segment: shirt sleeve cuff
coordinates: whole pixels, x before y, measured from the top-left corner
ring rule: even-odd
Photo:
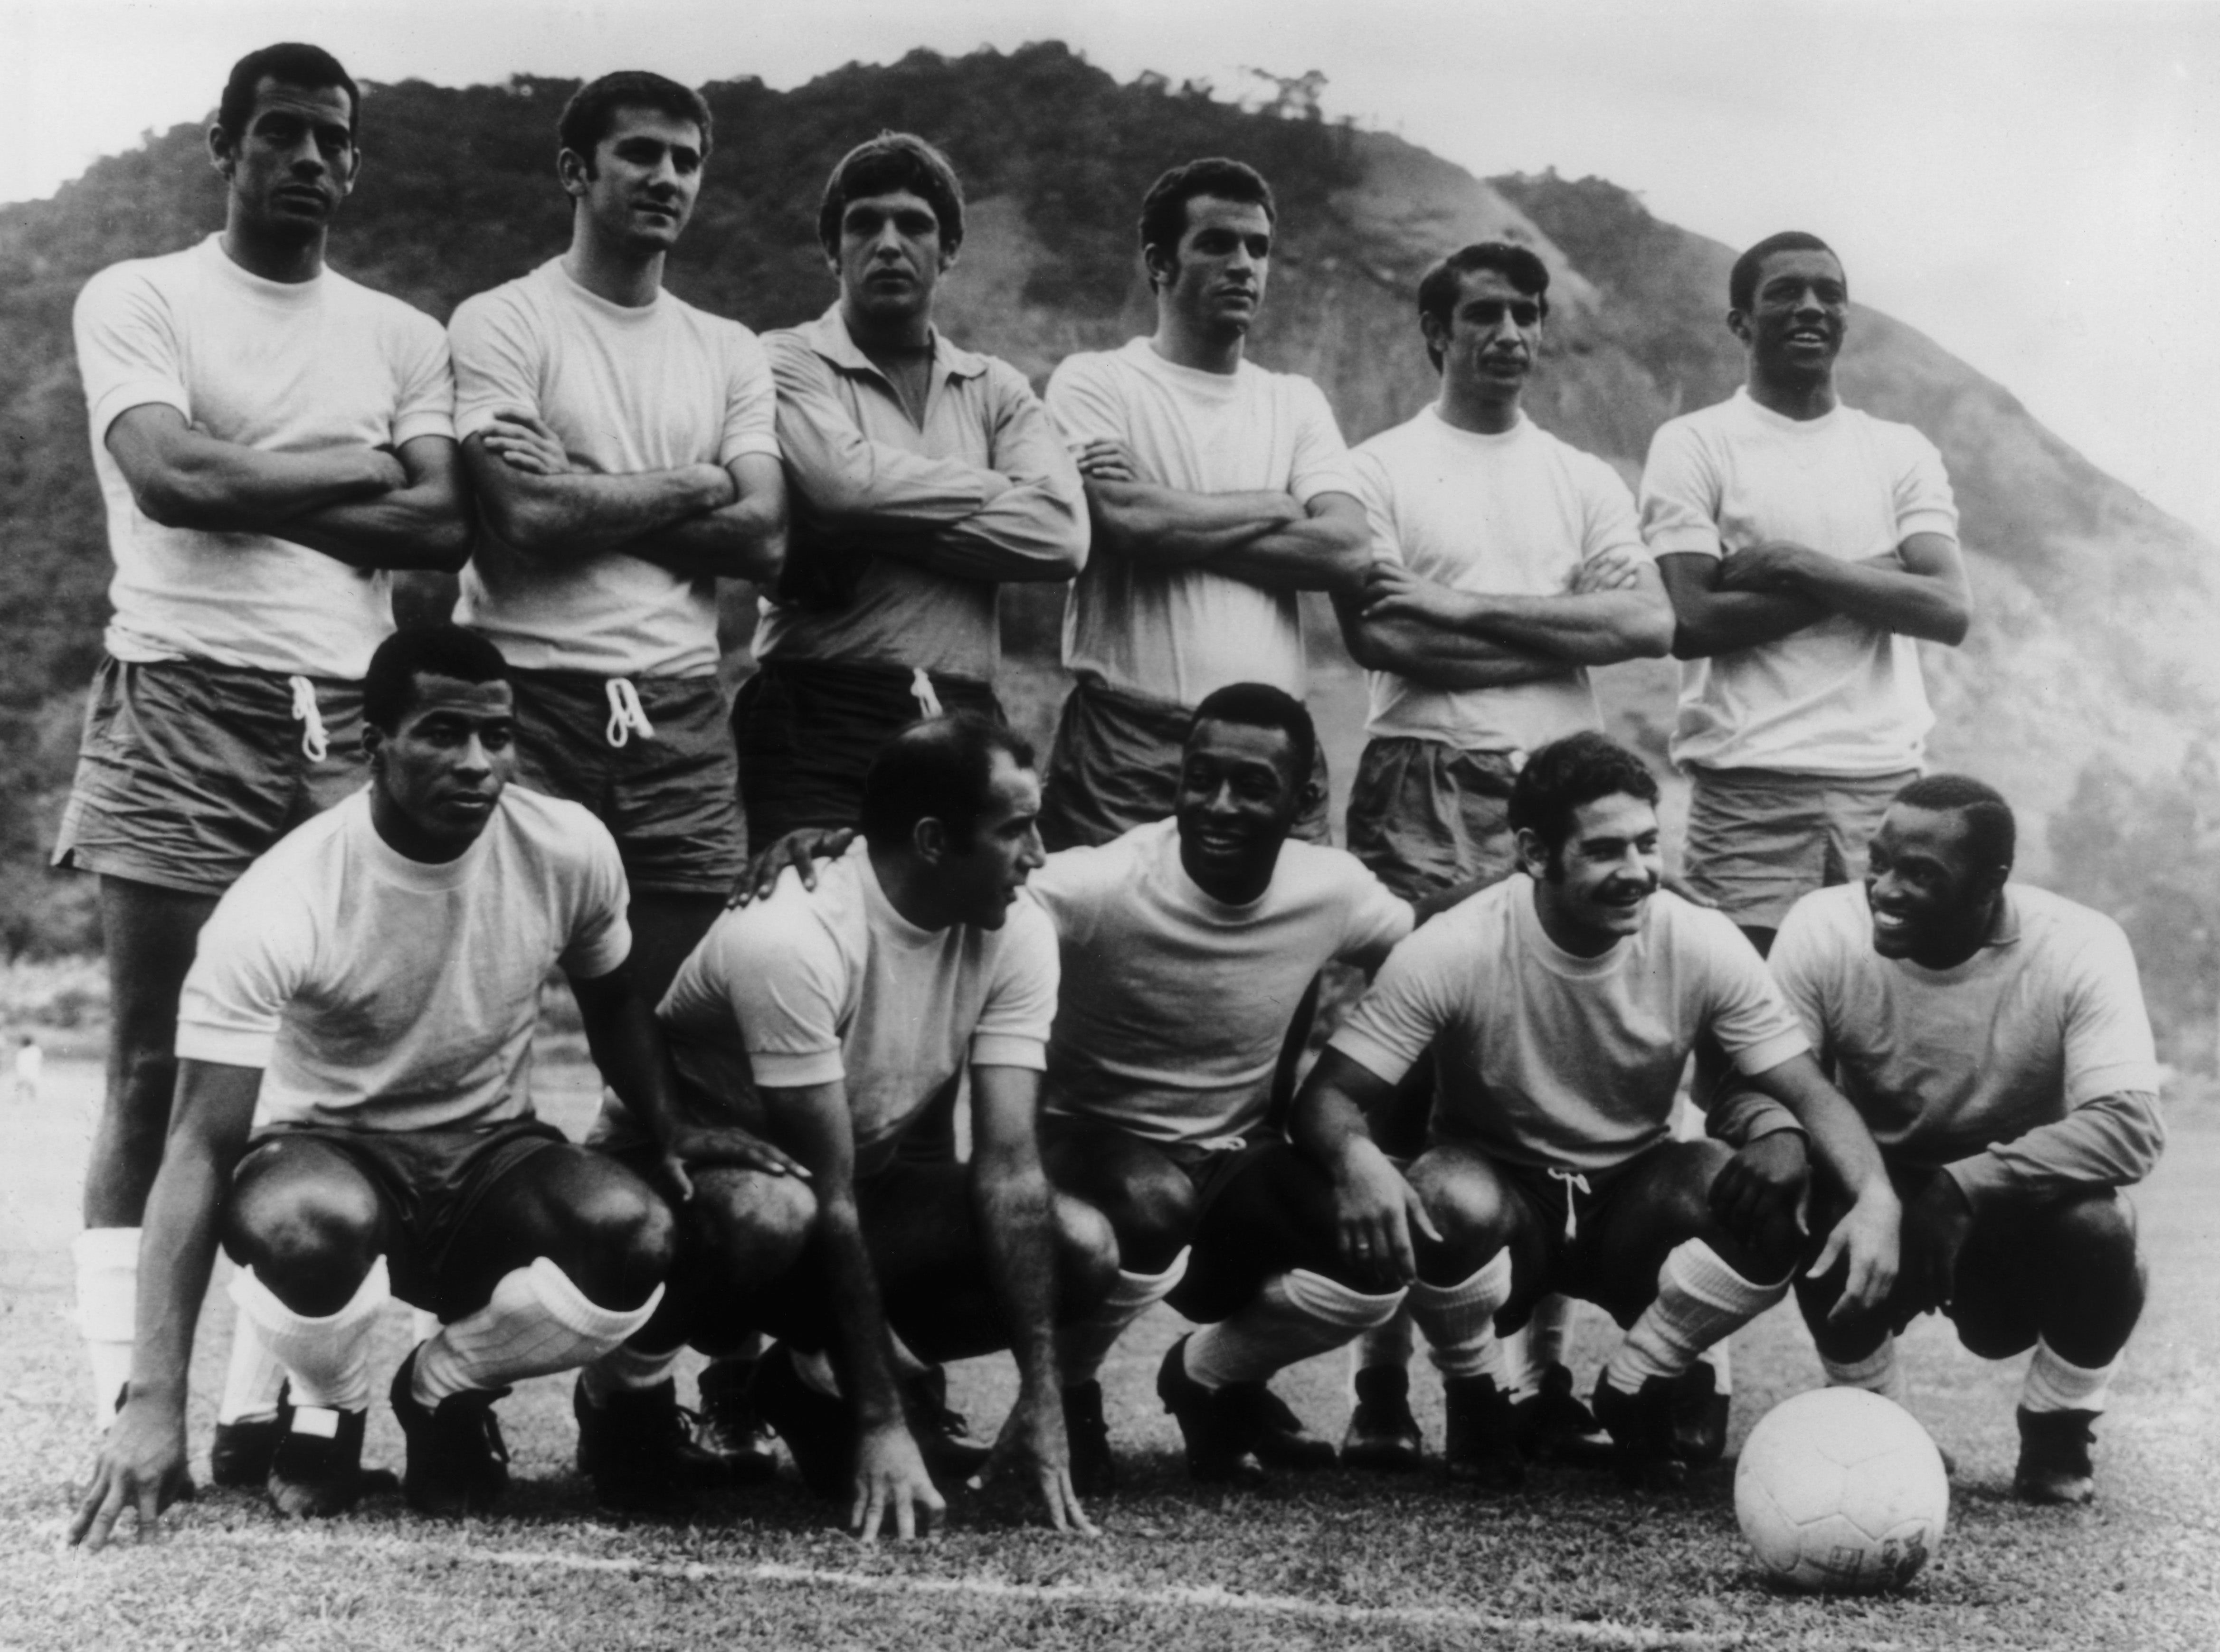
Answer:
[[[274,1051],[275,1032],[220,1028],[209,1025],[180,1021],[173,1050],[178,1060],[194,1060],[257,1069],[267,1069]]]
[[[1359,1032],[1345,1028],[1331,1038],[1328,1046],[1388,1084],[1397,1084],[1415,1063]]]
[[[504,400],[496,400],[477,404],[467,408],[457,408],[453,421],[457,440],[463,441],[490,428],[498,415],[505,412],[533,411],[520,402]]]
[[[758,1086],[788,1088],[834,1082],[845,1077],[840,1050],[836,1047],[826,1050],[801,1053],[749,1051],[750,1068]]]
[[[1918,533],[1934,533],[1948,538],[1955,544],[1958,542],[1958,521],[1955,512],[1937,509],[1920,509],[1908,513],[1899,520],[1898,527],[1899,539]]]
[[[396,422],[392,439],[396,448],[421,437],[440,437],[453,439],[456,434],[455,423],[452,415],[443,412],[428,412],[407,417]]]
[[[2106,1096],[2131,1093],[2159,1094],[2163,1085],[2163,1075],[2156,1064],[2137,1059],[2093,1068],[2074,1075],[2067,1099],[2069,1107],[2078,1107]]]
[[[1669,554],[1690,553],[1723,558],[1724,550],[1715,528],[1692,526],[1652,532],[1644,539],[1653,558]]]
[[[1038,1071],[1045,1069],[1045,1043],[1038,1038],[1014,1034],[976,1033],[970,1042],[971,1065],[1011,1067]]]
[[[783,455],[775,434],[765,433],[761,434],[743,437],[726,445],[720,453],[720,464],[726,464],[741,457],[758,455],[777,458]]]
[[[156,405],[171,408],[190,422],[192,412],[185,396],[172,384],[153,381],[123,385],[109,390],[90,411],[90,424],[94,446],[103,446],[109,427],[123,414],[139,406]]]
[[[1743,1050],[1734,1057],[1734,1065],[1747,1076],[1756,1077],[1794,1057],[1810,1052],[1810,1043],[1801,1032],[1791,1030],[1773,1036]]]
[[[1944,1165],[1943,1171],[1956,1181],[1972,1209],[1979,1211],[1990,1198],[2010,1189],[2012,1181],[2011,1169],[1995,1154],[1985,1151]]]

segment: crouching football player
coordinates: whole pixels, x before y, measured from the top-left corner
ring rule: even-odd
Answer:
[[[162,1506],[186,1491],[184,1406],[192,1334],[219,1240],[239,1267],[232,1295],[288,1374],[292,1409],[267,1478],[271,1500],[287,1514],[334,1514],[358,1499],[373,1324],[390,1293],[438,1313],[443,1327],[405,1359],[390,1398],[408,1443],[404,1490],[419,1510],[451,1514],[484,1509],[506,1485],[506,1456],[492,1406],[515,1380],[588,1363],[640,1328],[658,1302],[673,1244],[670,1213],[642,1180],[533,1118],[525,1077],[542,979],[558,962],[571,978],[597,1064],[674,1157],[783,1163],[743,1132],[689,1131],[677,1123],[653,1017],[629,985],[626,882],[609,833],[580,807],[506,786],[514,720],[502,657],[483,638],[444,627],[395,634],[371,658],[363,697],[371,785],[284,838],[227,893],[203,933],[181,1003],[173,1122],[148,1209],[133,1379],[71,1533],[99,1547],[128,1506],[150,1530]]]
[[[1895,1275],[1898,1206],[1876,1150],[1847,1102],[1827,1085],[1759,957],[1725,919],[1661,891],[1656,782],[1637,757],[1587,732],[1543,745],[1518,774],[1508,807],[1522,870],[1420,930],[1398,950],[1324,1053],[1297,1103],[1293,1133],[1324,1220],[1304,1231],[1303,1265],[1335,1264],[1375,1291],[1408,1286],[1412,1312],[1445,1379],[1450,1474],[1487,1490],[1514,1487],[1524,1477],[1495,1326],[1520,1324],[1536,1299],[1554,1291],[1599,1303],[1627,1331],[1593,1393],[1623,1478],[1636,1485],[1672,1485],[1686,1473],[1674,1425],[1674,1381],[1704,1350],[1782,1298],[1799,1248],[1794,1212],[1807,1177],[1806,1137],[1855,1198],[1819,1258],[1824,1268],[1848,1256],[1846,1304],[1867,1308],[1884,1297]],[[1709,1034],[1768,1105],[1744,1110],[1739,1153],[1716,1141],[1674,1142],[1668,1130],[1676,1084],[1693,1043]],[[1431,1047],[1438,1075],[1425,1151],[1400,1175],[1371,1141],[1364,1118]]]
[[[696,1175],[673,1275],[668,1340],[714,1348],[750,1330],[783,1339],[759,1364],[753,1393],[813,1491],[848,1500],[850,1524],[872,1537],[884,1523],[905,1537],[938,1524],[945,1505],[932,1476],[980,1465],[930,1457],[939,1396],[917,1392],[931,1362],[1011,1349],[1019,1367],[1019,1397],[995,1453],[1035,1484],[1057,1528],[1093,1530],[1072,1487],[1053,1336],[1057,1317],[1088,1314],[1116,1277],[1116,1240],[1099,1213],[1051,1188],[1041,1167],[1035,1116],[1060,967],[1049,920],[1018,895],[1042,858],[1036,826],[1041,794],[1028,745],[982,715],[963,713],[914,724],[883,747],[864,780],[861,840],[818,873],[814,891],[787,877],[770,896],[726,913],[682,967],[659,1014],[693,1105],[734,1114],[794,1155],[808,1179],[734,1169]],[[969,1075],[972,1137],[970,1163],[903,1154],[904,1137]]]
[[[1892,1334],[1925,1310],[1948,1313],[1968,1350],[1997,1360],[2034,1348],[2017,1417],[2022,1443],[2013,1489],[2031,1502],[2081,1502],[2092,1496],[2092,1430],[2146,1294],[2132,1206],[2122,1189],[2149,1174],[2164,1144],[2153,1040],[2129,943],[2111,920],[2042,890],[2009,882],[2017,835],[2011,810],[1992,788],[1961,776],[1932,775],[1899,790],[1872,841],[1864,882],[1808,894],[1791,910],[1771,952],[1772,969],[1820,1055],[1876,1138],[1904,1208],[1902,1271],[1885,1303],[1838,1312],[1839,1276],[1800,1279],[1797,1294],[1831,1384],[1862,1387],[1902,1402],[1905,1396]]]

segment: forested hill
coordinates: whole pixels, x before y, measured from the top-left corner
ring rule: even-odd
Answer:
[[[1255,356],[1320,380],[1354,441],[1411,414],[1432,391],[1411,312],[1415,277],[1440,252],[1490,234],[1531,242],[1556,271],[1546,365],[1531,404],[1542,422],[1635,476],[1656,424],[1732,390],[1739,356],[1722,322],[1730,250],[1658,221],[1615,185],[1548,177],[1483,180],[1394,139],[1320,122],[1301,82],[1288,82],[1275,109],[1249,111],[1152,76],[1124,85],[1053,43],[949,60],[920,52],[888,66],[851,65],[788,93],[744,80],[707,87],[718,134],[699,209],[670,276],[683,296],[764,328],[814,315],[832,295],[813,230],[821,183],[839,152],[882,127],[920,130],[952,153],[972,197],[971,231],[943,315],[951,333],[1041,377],[1066,352],[1117,343],[1148,324],[1132,226],[1144,187],[1165,165],[1211,152],[1246,158],[1270,176],[1281,198],[1281,249]],[[1967,646],[1931,657],[1940,757],[1992,776],[2040,816],[2065,800],[2090,757],[2109,751],[2142,768],[2173,765],[2211,712],[2220,682],[2208,640],[2220,615],[2210,551],[2181,526],[2087,464],[2032,420],[2011,395],[1908,328],[1864,309],[1855,316],[1843,377],[1855,404],[1918,424],[1942,446],[1959,494],[1980,612]],[[180,127],[96,165],[51,200],[0,209],[0,944],[53,944],[81,899],[32,874],[67,780],[83,686],[97,655],[109,567],[67,321],[78,287],[106,263],[182,246],[221,222],[221,197],[196,128]],[[462,297],[521,273],[563,246],[568,211],[553,177],[553,122],[570,84],[522,79],[455,91],[415,83],[371,88],[362,116],[366,170],[333,242],[334,264],[443,318]],[[1618,725],[1655,748],[1670,706],[1662,670],[1614,683]],[[1053,633],[1036,608],[1015,630],[1025,645],[1044,646]]]

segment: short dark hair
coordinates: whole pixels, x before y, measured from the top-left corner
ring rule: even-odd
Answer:
[[[1504,241],[1471,243],[1436,262],[1421,277],[1416,298],[1420,317],[1430,317],[1446,327],[1461,300],[1465,276],[1490,269],[1500,274],[1518,291],[1534,296],[1544,318],[1550,308],[1546,294],[1550,278],[1546,265],[1531,248]],[[1442,366],[1442,352],[1430,342],[1427,347],[1430,359],[1437,370]]]
[[[1906,784],[1894,795],[1891,804],[1961,814],[1965,822],[1965,844],[1978,870],[2008,871],[2015,861],[2017,829],[2015,814],[2001,794],[1986,783],[1966,775],[1945,772],[1920,777]]]
[[[418,676],[431,674],[469,683],[510,680],[509,666],[497,647],[484,636],[450,623],[407,627],[389,636],[374,651],[365,673],[362,690],[364,720],[392,734],[416,702]]]
[[[560,148],[577,153],[591,170],[596,150],[614,128],[617,111],[628,108],[653,109],[671,118],[693,122],[701,132],[702,153],[705,159],[713,145],[713,122],[708,104],[696,90],[650,71],[614,72],[583,84],[566,103],[558,121],[558,134]]]
[[[1582,806],[1614,795],[1627,795],[1655,806],[1661,792],[1656,777],[1636,753],[1598,732],[1585,731],[1548,743],[1532,752],[1515,779],[1507,807],[1507,823],[1513,831],[1532,830],[1554,858],[1572,832],[1575,811]]]
[[[1776,252],[1793,251],[1819,251],[1841,259],[1832,248],[1820,238],[1807,232],[1790,230],[1770,235],[1750,246],[1737,258],[1730,274],[1730,303],[1732,309],[1747,313],[1754,304],[1761,269],[1765,259]]]
[[[1313,720],[1303,702],[1275,686],[1258,683],[1238,683],[1220,687],[1205,697],[1192,714],[1186,738],[1191,740],[1196,730],[1207,720],[1285,732],[1293,747],[1296,784],[1306,784],[1315,764],[1318,740]]]
[[[918,134],[883,130],[876,136],[854,146],[836,164],[830,175],[819,208],[818,229],[820,244],[829,254],[838,249],[845,206],[853,199],[904,190],[917,195],[932,207],[939,223],[943,253],[952,254],[959,248],[964,234],[964,204],[961,181],[945,153]]]
[[[891,739],[875,757],[864,777],[857,823],[869,845],[889,851],[908,846],[918,822],[928,818],[939,820],[957,845],[969,845],[988,797],[995,753],[1006,754],[1019,769],[1032,769],[1036,759],[1030,742],[979,712],[960,711],[913,722]]]
[[[1198,159],[1168,170],[1155,181],[1144,196],[1138,221],[1139,241],[1144,259],[1150,246],[1160,246],[1174,253],[1187,226],[1187,203],[1194,197],[1207,196],[1262,206],[1269,221],[1276,224],[1276,203],[1269,184],[1254,167],[1224,156]]]
[[[350,139],[358,128],[362,97],[357,84],[331,53],[317,46],[299,42],[280,42],[248,53],[234,65],[220,100],[215,122],[234,140],[242,137],[251,120],[260,84],[266,78],[307,90],[336,86],[348,94]]]

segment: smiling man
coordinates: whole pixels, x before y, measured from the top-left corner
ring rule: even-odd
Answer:
[[[1114,352],[1072,355],[1057,367],[1045,394],[1050,409],[1078,455],[1094,534],[1094,551],[1066,605],[1062,656],[1076,681],[1061,714],[1048,777],[1043,838],[1051,849],[1101,843],[1172,813],[1192,709],[1213,690],[1236,682],[1263,682],[1301,700],[1306,678],[1298,593],[1353,589],[1365,570],[1368,538],[1354,471],[1325,397],[1306,378],[1267,371],[1245,358],[1245,344],[1265,296],[1278,218],[1266,180],[1242,162],[1205,158],[1159,177],[1143,202],[1138,236],[1156,308],[1156,331]],[[1328,841],[1323,755],[1298,832],[1313,841]]]
[[[818,321],[766,336],[778,387],[778,429],[796,514],[786,577],[764,601],[753,648],[760,669],[741,689],[734,717],[749,832],[759,845],[796,828],[854,826],[863,777],[887,738],[920,716],[967,708],[1001,719],[992,684],[1001,663],[997,594],[1001,582],[1066,581],[1085,563],[1089,538],[1079,477],[1024,376],[1008,364],[960,348],[933,325],[935,291],[957,259],[965,231],[961,184],[945,155],[914,134],[885,133],[854,148],[834,167],[820,203],[818,234],[839,297]]]
[[[1730,272],[1728,325],[1745,352],[1746,383],[1729,401],[1667,422],[1653,439],[1641,486],[1642,527],[1678,616],[1674,653],[1685,662],[1672,757],[1693,782],[1683,869],[1693,889],[1717,902],[1763,952],[1791,904],[1810,889],[1856,880],[1865,845],[1891,795],[1918,771],[1932,717],[1922,680],[1917,642],[1957,645],[1969,627],[1970,601],[1950,489],[1935,446],[1916,430],[1841,405],[1834,377],[1850,312],[1842,263],[1817,236],[1787,231],[1752,246]]]
[[[1027,745],[981,714],[958,713],[915,723],[886,745],[864,778],[860,838],[808,886],[788,875],[768,896],[725,913],[683,967],[658,1013],[696,1110],[742,1121],[791,1152],[808,1179],[732,1171],[697,1196],[674,1291],[695,1338],[767,1330],[783,1339],[763,1361],[753,1390],[812,1491],[842,1502],[866,1539],[885,1527],[906,1537],[939,1524],[945,1502],[932,1474],[973,1468],[945,1449],[941,1396],[922,1360],[944,1361],[1010,1349],[1018,1362],[1018,1396],[988,1471],[1007,1466],[1029,1480],[1057,1530],[1093,1530],[1072,1486],[1053,1335],[1056,1320],[1091,1312],[1115,1271],[1115,1241],[1099,1213],[1050,1187],[1035,1133],[1045,1049],[1057,1001],[1058,957],[1052,927],[1020,891],[1042,859],[1037,829],[1040,790]],[[969,1163],[902,1149],[968,1082],[972,1145]]]
[[[1873,842],[1864,884],[1807,895],[1791,912],[1772,953],[1772,969],[1819,1054],[1877,1140],[1904,1206],[1903,1268],[1886,1302],[1837,1314],[1838,1275],[1799,1280],[1798,1296],[1830,1381],[1906,1400],[1892,1335],[1924,1311],[1944,1312],[1967,1350],[1993,1360],[2034,1350],[2021,1392],[2016,1494],[2032,1502],[2081,1502],[2092,1496],[2092,1431],[2144,1301],[2145,1281],[2127,1188],[2154,1169],[2166,1138],[2156,1098],[2161,1078],[2131,950],[2114,921],[2046,891],[2011,882],[2017,828],[2009,806],[1991,787],[1962,776],[1934,775],[1904,787],[1892,801]],[[1821,1208],[1841,1197],[1823,1184]]]
[[[442,1328],[409,1354],[393,1380],[390,1400],[408,1441],[406,1495],[427,1513],[482,1512],[507,1485],[507,1456],[492,1408],[514,1381],[588,1363],[616,1350],[655,1310],[673,1247],[670,1213],[643,1181],[533,1117],[527,1075],[542,981],[557,964],[569,976],[597,1065],[658,1142],[660,1169],[682,1190],[684,1163],[745,1163],[782,1170],[787,1162],[743,1132],[680,1122],[652,1016],[631,982],[624,875],[610,834],[580,807],[509,786],[514,720],[507,668],[491,643],[444,626],[396,634],[371,659],[363,695],[371,785],[287,837],[234,886],[205,929],[180,1007],[175,1118],[149,1205],[136,1356],[126,1404],[106,1439],[71,1536],[98,1548],[128,1507],[149,1536],[161,1508],[185,1488],[184,1404],[194,1326],[219,1242],[238,1266],[233,1298],[288,1373],[292,1407],[266,1482],[272,1505],[287,1515],[336,1514],[359,1498],[372,1337],[389,1294],[438,1314]]]
[[[88,1163],[77,1261],[78,1316],[91,1359],[96,1409],[104,1421],[129,1370],[139,1223],[162,1150],[173,1088],[176,1004],[199,930],[234,880],[296,824],[360,786],[360,681],[373,649],[393,630],[390,570],[457,568],[471,544],[452,425],[453,396],[444,338],[430,317],[327,268],[324,252],[333,220],[361,173],[359,90],[342,66],[318,47],[289,42],[250,53],[234,67],[207,142],[224,188],[225,228],[188,251],[113,265],[89,282],[75,308],[75,338],[115,565],[109,623],[53,860],[97,874],[111,995],[110,1052],[103,1113]],[[274,1382],[245,1336],[223,1418],[215,1474],[221,1483],[259,1482],[273,1439]]]
[[[1594,1389],[1594,1412],[1610,1432],[1621,1476],[1633,1485],[1672,1485],[1686,1472],[1674,1424],[1674,1383],[1704,1350],[1782,1297],[1800,1245],[1795,1215],[1808,1139],[1854,1200],[1824,1244],[1823,1268],[1847,1256],[1846,1312],[1885,1297],[1896,1273],[1898,1206],[1874,1144],[1847,1102],[1826,1083],[1764,966],[1724,919],[1661,890],[1656,782],[1635,755],[1591,732],[1543,746],[1519,771],[1509,803],[1521,871],[1460,905],[1404,943],[1321,1057],[1298,1100],[1292,1132],[1323,1213],[1297,1266],[1332,1269],[1376,1292],[1404,1289],[1446,1380],[1449,1474],[1482,1490],[1508,1490],[1524,1479],[1495,1328],[1499,1314],[1513,1325],[1551,1291],[1600,1303],[1627,1330]],[[1670,1139],[1676,1084],[1696,1040],[1713,1038],[1768,1105],[1737,1110],[1739,1147]],[[1425,1151],[1400,1172],[1373,1143],[1366,1120],[1431,1050],[1437,1076]]]

